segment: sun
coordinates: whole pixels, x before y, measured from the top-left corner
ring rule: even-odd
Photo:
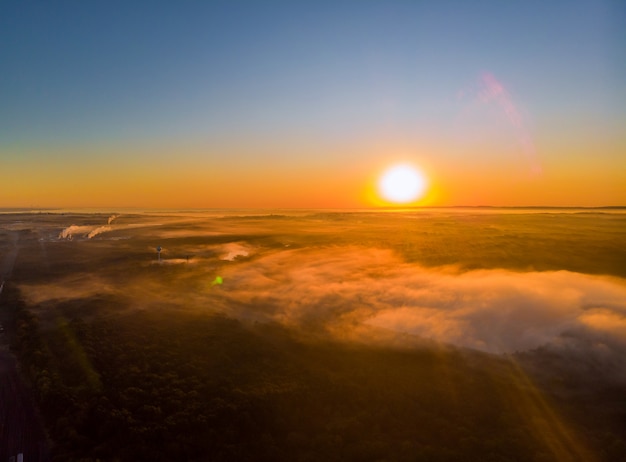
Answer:
[[[403,204],[412,202],[422,197],[426,190],[426,180],[422,173],[412,166],[407,164],[399,164],[391,167],[384,172],[379,181],[379,192],[384,199],[394,203]]]

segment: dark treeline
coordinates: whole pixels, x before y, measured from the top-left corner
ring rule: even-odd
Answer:
[[[281,326],[262,324],[249,326],[223,316],[139,311],[114,318],[66,319],[59,315],[54,324],[43,329],[23,302],[15,302],[14,348],[38,399],[52,439],[54,460],[169,461],[181,460],[248,461],[544,461],[555,460],[554,452],[538,433],[530,413],[527,385],[508,359],[444,348],[403,351],[301,339]],[[613,426],[586,428],[584,421],[569,424],[603,461],[618,460],[624,453],[623,435]],[[559,405],[567,412],[567,401]]]

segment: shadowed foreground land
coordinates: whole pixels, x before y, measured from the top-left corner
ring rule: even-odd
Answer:
[[[191,214],[122,216],[88,239],[87,234],[107,224],[107,215],[2,215],[2,255],[17,247],[14,267],[3,269],[7,282],[0,301],[12,344],[47,423],[56,460],[382,460],[623,461],[626,447],[624,279],[626,275],[626,215],[615,213],[466,213],[315,213],[298,216],[199,217]],[[71,242],[58,237],[71,225],[78,226]],[[163,246],[160,264],[154,249]]]

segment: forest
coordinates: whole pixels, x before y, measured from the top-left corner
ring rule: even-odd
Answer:
[[[47,431],[53,461],[564,461],[622,461],[626,452],[626,301],[624,240],[626,217],[622,212],[429,210],[400,213],[303,213],[250,216],[177,213],[111,216],[96,214],[10,214],[0,217],[0,247],[4,284],[0,299],[0,321],[6,330],[1,340],[9,343]]]
[[[532,385],[533,381],[520,367],[559,360],[540,350],[516,356],[497,356],[444,346],[412,349],[373,347],[303,336],[275,323],[246,323],[222,315],[137,311],[120,316],[83,319],[60,310],[54,326],[44,329],[15,289],[9,286],[8,304],[12,307],[15,333],[13,347],[41,407],[53,444],[53,461],[197,460],[228,461],[343,461],[526,461],[581,460],[591,454],[598,460],[617,461],[626,453],[624,423],[626,417],[625,386],[595,391],[580,385],[579,376],[546,375],[546,363],[535,378],[543,392]],[[571,396],[580,397],[574,407]]]

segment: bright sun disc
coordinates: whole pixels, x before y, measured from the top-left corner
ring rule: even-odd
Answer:
[[[411,202],[419,198],[424,194],[426,187],[426,182],[422,174],[410,165],[397,165],[388,169],[383,175],[380,180],[379,185],[380,194],[387,200],[396,203],[406,203]]]

